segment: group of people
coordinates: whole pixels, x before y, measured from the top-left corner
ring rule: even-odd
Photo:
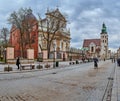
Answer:
[[[98,67],[98,59],[97,58],[93,58],[94,64],[94,68],[97,69]],[[16,64],[18,68],[19,70],[20,68],[20,59],[21,58],[17,57]],[[120,61],[119,62],[120,64]]]
[[[94,64],[94,69],[97,69],[98,67],[98,58],[94,57],[96,58],[93,58]],[[20,59],[21,58],[17,57],[16,64],[18,68],[19,70],[20,68]],[[120,58],[118,58],[117,61],[117,65],[120,66]],[[112,62],[115,62],[115,59],[112,59]]]
[[[113,64],[114,63],[116,62],[118,67],[119,66],[120,68],[120,57],[116,59],[114,58],[111,59]],[[98,59],[97,58],[93,58],[94,63],[94,67],[95,69],[98,68]]]
[[[115,63],[116,62],[117,63],[117,66],[119,66],[120,67],[120,58],[116,59],[115,58],[110,59],[112,60],[112,63]],[[95,69],[98,68],[98,59],[97,58],[93,58],[93,61],[94,61],[94,67]],[[104,61],[105,61],[105,60]],[[116,61],[117,61],[117,62]]]
[[[111,59],[113,64],[114,63],[116,62],[118,67],[119,65],[120,67],[120,57],[116,59],[114,58]]]
[[[97,58],[93,58],[94,64],[94,68],[97,69],[98,67],[98,59]],[[16,64],[18,68],[19,70],[20,68],[20,59],[21,58],[17,57]]]

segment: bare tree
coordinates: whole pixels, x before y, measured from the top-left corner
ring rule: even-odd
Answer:
[[[66,26],[66,20],[64,16],[60,13],[58,9],[54,10],[56,11],[50,12],[48,11],[46,14],[46,18],[44,19],[41,18],[39,14],[38,13],[39,19],[39,31],[42,35],[43,39],[42,42],[44,40],[46,43],[46,48],[48,52],[47,57],[49,58],[50,53],[50,49],[53,42],[54,39],[55,41],[55,38],[56,34],[60,32],[60,30]],[[42,46],[40,43],[39,46],[41,49],[42,50],[43,50]]]
[[[23,51],[25,47],[26,44],[29,44],[29,47],[31,47],[31,42],[30,41],[31,39],[30,34],[33,26],[33,22],[31,21],[30,20],[29,16],[31,16],[32,12],[33,11],[29,8],[30,9],[26,8],[24,9],[22,8],[17,11],[19,12],[14,11],[13,14],[12,12],[8,20],[8,22],[16,27],[15,31],[16,30],[19,30],[19,34],[18,32],[19,36],[19,42],[18,42],[20,46],[21,50],[20,48],[21,52],[21,56],[24,57],[24,52]]]
[[[6,28],[2,28],[0,33],[0,37],[2,45],[5,47],[7,47],[8,43],[9,34],[9,30]]]
[[[25,31],[25,36],[24,36],[26,40],[25,41],[26,46],[28,44],[30,49],[31,47],[32,49],[31,44],[32,44],[34,40],[34,36],[31,35],[31,33],[35,30],[37,29],[34,29],[34,26],[37,26],[38,22],[37,24],[37,19],[35,17],[32,13],[32,10],[30,9],[28,9],[28,11],[27,15],[26,15],[24,20],[23,27]]]

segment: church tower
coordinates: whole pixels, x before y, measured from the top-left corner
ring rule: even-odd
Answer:
[[[101,33],[100,34],[101,38],[100,36],[101,44],[101,59],[107,59],[108,53],[108,38],[107,29],[105,23],[103,23],[102,26]]]

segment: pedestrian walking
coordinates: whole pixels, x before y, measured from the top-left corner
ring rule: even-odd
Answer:
[[[120,68],[120,58],[118,58],[117,60],[117,64]]]
[[[19,65],[20,67],[20,61],[19,56],[16,61],[16,66],[17,64],[18,69],[20,69]]]
[[[116,60],[114,57],[114,64]]]
[[[112,61],[113,64],[113,58],[111,59]]]
[[[105,62],[105,57],[104,60]]]
[[[96,58],[93,59],[94,63],[94,69],[97,69],[98,67],[98,59]]]

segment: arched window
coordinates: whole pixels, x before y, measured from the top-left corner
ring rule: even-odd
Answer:
[[[106,44],[106,39],[105,42]]]
[[[91,52],[94,52],[94,47],[91,47]]]

